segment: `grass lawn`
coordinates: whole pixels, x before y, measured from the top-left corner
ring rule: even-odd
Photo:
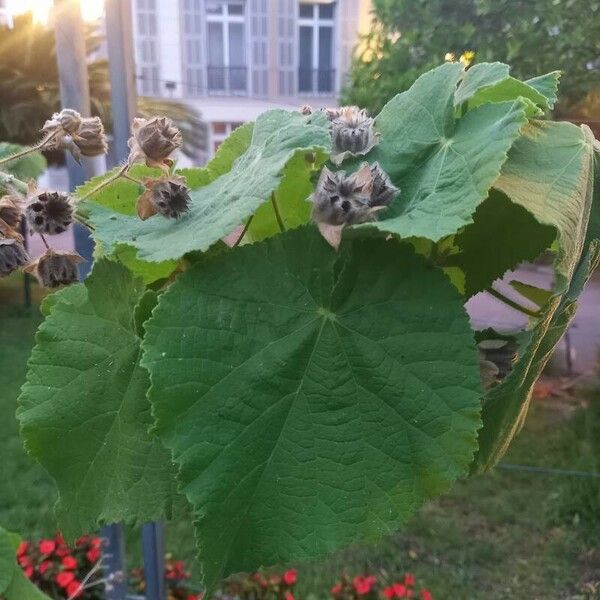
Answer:
[[[598,598],[593,586],[600,583],[600,480],[587,480],[502,470],[460,482],[451,493],[429,504],[398,534],[376,544],[352,547],[323,561],[299,566],[298,598],[324,597],[339,574],[382,573],[392,578],[406,571],[414,572],[420,582],[431,589],[436,599],[469,600]],[[2,307],[0,324],[0,524],[29,538],[50,534],[56,527],[51,509],[56,497],[53,484],[45,473],[22,449],[14,416],[16,398],[25,373],[25,364],[39,319],[36,311]],[[573,419],[571,409],[579,400],[564,401],[538,401],[525,428],[506,458],[506,462],[599,471],[600,466],[600,410],[579,411]],[[176,512],[180,517],[168,527],[168,548],[178,557],[191,560],[194,554],[191,528],[184,508],[180,505]],[[600,405],[600,393],[596,392],[592,407]],[[137,561],[138,552],[134,550],[131,564]]]

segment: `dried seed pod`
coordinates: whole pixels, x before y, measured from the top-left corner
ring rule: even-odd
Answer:
[[[78,147],[83,156],[98,156],[106,153],[108,149],[107,141],[102,122],[99,117],[92,117],[83,119],[80,127],[73,139],[73,143]]]
[[[72,222],[73,216],[73,209],[69,195],[58,192],[42,192],[32,195],[26,208],[26,216],[31,230],[41,234],[47,234],[52,235],[64,232]]]
[[[178,128],[173,125],[171,119],[164,117],[155,117],[151,119],[135,118],[132,125],[132,136],[128,142],[131,150],[129,163],[144,161],[150,166],[161,166],[168,162],[169,155],[182,145],[182,137]]]
[[[0,198],[0,219],[10,228],[17,229],[21,220],[23,212],[23,200],[21,196],[16,194],[9,194]]]
[[[307,116],[312,114],[313,113],[313,109],[312,108],[310,105],[303,105],[300,109],[300,113],[303,115]]]
[[[392,183],[388,176],[379,165],[378,163],[374,163],[370,168],[373,180],[371,197],[369,202],[370,206],[388,206],[399,191]]]
[[[48,288],[55,288],[61,285],[69,285],[79,281],[77,265],[85,260],[79,254],[74,253],[59,252],[50,247],[46,252],[24,268],[24,271],[35,275],[41,285]]]
[[[368,116],[367,111],[353,107],[343,107],[339,110],[339,114],[332,121],[331,129],[332,137],[332,153],[331,158],[334,163],[340,164],[347,155],[363,155],[370,151],[373,146],[378,142],[378,136],[374,129],[374,120]]]
[[[62,109],[59,113],[54,113],[50,119],[46,121],[42,129],[43,132],[50,133],[60,129],[66,134],[77,134],[83,119],[80,113],[72,109]]]
[[[146,190],[139,198],[137,204],[137,211],[140,218],[144,220],[157,213],[169,218],[178,218],[189,209],[190,200],[191,201],[185,178],[181,176],[169,176],[171,177],[147,178],[143,180]]]
[[[12,238],[0,238],[0,277],[6,276],[23,266],[29,261],[29,257],[22,242],[18,239]]]

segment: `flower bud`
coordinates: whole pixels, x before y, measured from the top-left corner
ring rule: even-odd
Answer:
[[[73,216],[73,210],[69,195],[58,192],[41,192],[32,196],[26,208],[26,216],[31,230],[41,234],[48,234],[52,235],[64,232],[72,222]]]
[[[85,260],[79,254],[62,252],[49,248],[46,252],[33,262],[25,267],[24,271],[35,275],[41,286],[49,288],[55,288],[61,285],[69,285],[79,281],[77,265]]]
[[[0,218],[10,229],[17,229],[20,223],[23,212],[23,200],[18,194],[9,194],[0,198]]]
[[[13,238],[0,238],[0,277],[7,276],[15,270],[23,266],[30,259],[23,244],[20,240]]]
[[[339,110],[339,114],[332,121],[332,154],[331,158],[334,163],[340,164],[347,155],[363,155],[370,151],[374,145],[378,142],[378,134],[375,133],[374,126],[374,120],[368,116],[367,111],[354,107],[343,107]]]
[[[182,137],[178,128],[173,125],[171,119],[164,117],[155,117],[151,119],[135,118],[132,125],[132,136],[128,142],[131,150],[130,162],[145,161],[150,166],[162,166],[173,151],[182,146]]]
[[[169,218],[178,218],[189,209],[190,197],[185,178],[181,176],[170,176],[172,177],[148,178],[143,179],[146,190],[139,198],[137,204],[137,211],[140,218],[144,220],[157,213]]]
[[[392,183],[389,177],[381,168],[378,163],[374,163],[370,169],[373,180],[371,196],[369,203],[372,206],[388,206],[399,191]]]

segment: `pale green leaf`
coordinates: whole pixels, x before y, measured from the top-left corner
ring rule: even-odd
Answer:
[[[540,308],[545,306],[547,302],[551,299],[553,295],[552,291],[541,288],[516,280],[511,280],[509,285],[525,298],[535,304]]]
[[[514,202],[522,206],[532,214],[539,223],[554,227],[558,234],[559,250],[556,263],[557,289],[562,292],[567,287],[578,258],[582,254],[592,202],[593,170],[593,150],[592,141],[585,131],[572,124],[564,122],[532,121],[523,130],[522,134],[512,147],[499,179],[493,185],[503,192]]]
[[[330,139],[328,121],[321,111],[307,117],[295,112],[273,110],[262,114],[257,120],[253,128],[252,141],[247,151],[235,161],[232,169],[211,183],[193,191],[190,211],[178,220],[166,219],[156,216],[144,222],[132,217],[113,218],[113,213],[98,205],[90,205],[90,218],[96,228],[95,236],[107,249],[119,244],[128,244],[138,249],[138,258],[151,261],[174,259],[194,250],[206,250],[215,242],[231,232],[236,226],[240,225],[265,202],[270,200],[270,195],[280,185],[286,164],[298,153],[313,151],[330,152]]]
[[[442,272],[431,267],[406,244],[379,238],[347,240],[336,254],[312,227],[294,230],[256,244],[243,246],[188,270],[164,293],[146,326],[144,364],[152,374],[150,395],[159,435],[178,463],[180,487],[194,507],[200,558],[209,590],[223,575],[268,564],[313,558],[360,539],[375,539],[398,528],[426,499],[445,490],[467,469],[472,457],[479,423],[480,391],[478,358],[463,301]]]
[[[381,142],[369,153],[368,158],[372,163],[376,159],[400,189],[400,195],[374,225],[381,230],[405,237],[422,237],[436,241],[472,222],[472,215],[479,204],[487,197],[489,188],[498,176],[510,148],[526,120],[521,100],[483,105],[469,112],[458,120],[454,115],[454,89],[462,74],[462,67],[454,63],[448,63],[424,75],[406,92],[397,96],[386,105],[376,120],[376,126],[382,136]]]
[[[140,342],[134,320],[134,311],[144,293],[144,286],[123,267],[114,262],[103,260],[96,263],[92,274],[76,288],[68,288],[55,296],[45,321],[40,327],[28,366],[27,380],[22,389],[17,413],[26,447],[42,464],[57,482],[60,494],[56,515],[63,531],[70,538],[97,528],[100,524],[121,521],[137,523],[163,518],[169,509],[172,491],[171,462],[159,441],[148,433],[152,420],[146,394],[149,383],[146,371],[139,366]]]
[[[528,80],[525,83],[532,87],[544,96],[550,109],[553,109],[557,99],[557,94],[559,82],[561,74],[560,71],[554,71],[547,74],[535,77]]]
[[[37,179],[46,169],[47,165],[46,160],[41,152],[36,151],[21,158],[2,165],[2,170],[13,175],[18,179],[25,181],[32,179]],[[0,158],[4,158],[23,150],[23,146],[4,142],[0,142]]]
[[[508,78],[509,76],[509,66],[503,63],[497,62],[492,63],[479,63],[474,65],[466,71],[455,93],[454,102],[455,106],[458,106],[471,98],[482,88],[494,85]]]
[[[494,85],[481,88],[469,101],[469,108],[471,109],[486,103],[495,102],[503,102],[521,98],[530,101],[527,112],[528,116],[539,116],[545,110],[549,109],[547,98],[534,88],[523,82],[511,77],[509,77]]]

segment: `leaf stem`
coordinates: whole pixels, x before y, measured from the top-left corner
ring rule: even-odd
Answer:
[[[27,194],[28,192],[28,187],[26,183],[20,180],[13,175],[2,171],[0,171],[0,186],[8,188],[12,188],[20,193]]]
[[[47,134],[38,144],[24,149],[14,154],[4,158],[0,159],[0,165],[19,159],[29,154],[42,149],[43,147],[57,135],[59,131],[58,130]]]
[[[118,171],[113,176],[109,177],[97,186],[91,190],[83,196],[77,199],[78,202],[85,200],[94,195],[101,190],[111,184],[118,179],[124,176],[130,165],[127,163]]]
[[[275,197],[275,193],[271,193],[271,200],[278,225],[281,232],[285,232],[287,230],[286,229],[279,211]]]
[[[233,247],[237,247],[239,245],[246,234],[252,221],[253,217],[253,215],[251,215],[245,225],[240,235],[233,245]]]
[[[49,251],[50,247],[47,241],[45,235],[41,233],[39,233],[40,236],[47,250],[48,249]]]
[[[485,290],[485,291],[494,297],[507,305],[512,308],[528,316],[536,318],[540,316],[539,312],[533,311],[523,306],[512,300],[491,286]]]

